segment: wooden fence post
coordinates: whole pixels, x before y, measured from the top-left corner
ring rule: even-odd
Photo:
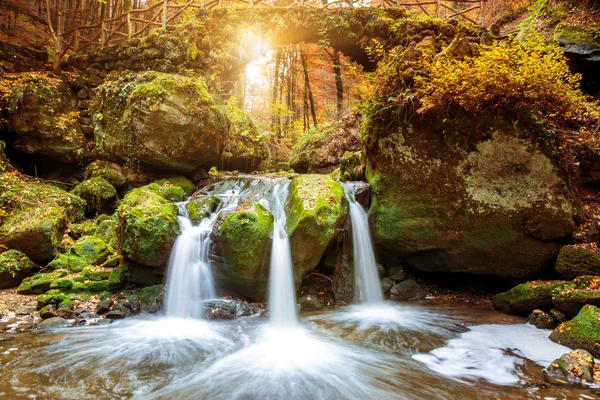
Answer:
[[[162,23],[162,27],[164,31],[165,30],[167,26],[167,0],[164,0],[163,3]]]

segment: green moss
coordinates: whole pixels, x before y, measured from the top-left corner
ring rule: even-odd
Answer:
[[[72,279],[68,278],[60,278],[53,280],[50,285],[50,289],[57,289],[63,291],[67,291],[71,289],[73,285],[73,283]]]
[[[191,196],[196,189],[196,185],[190,180],[182,176],[174,177],[163,179],[156,181],[155,183],[162,186],[176,186],[181,188],[186,196]]]
[[[583,307],[574,319],[558,326],[551,334],[549,338],[554,341],[562,345],[575,349],[582,349],[586,350],[596,358],[600,357],[600,309],[592,305],[588,305]]]
[[[113,248],[117,248],[118,242],[118,238],[117,231],[119,226],[119,222],[117,218],[113,217],[101,222],[96,229],[92,235],[102,240],[106,243]]]
[[[51,284],[54,280],[68,275],[69,271],[65,270],[58,270],[48,273],[43,273],[32,276],[24,279],[16,291],[20,294],[40,294],[45,292],[49,289]]]
[[[0,253],[0,289],[4,289],[18,285],[27,275],[29,275],[39,268],[35,263],[34,263],[22,252],[18,250],[13,249]]]
[[[101,292],[108,291],[110,287],[110,284],[108,280],[104,280],[102,281],[94,281],[90,282],[87,284],[87,288],[89,292],[94,292],[98,293]]]
[[[140,302],[144,303],[148,303],[155,302],[160,296],[164,289],[164,285],[161,284],[157,285],[145,287],[141,289],[137,292],[137,296]]]
[[[208,173],[210,177],[214,178],[219,176],[219,173],[216,166],[212,166],[214,167],[211,167]]]
[[[582,275],[600,275],[600,252],[596,246],[586,244],[582,245],[569,245],[561,248],[556,264],[556,272],[561,276],[568,279],[572,279]]]
[[[78,272],[82,271],[84,267],[94,265],[99,265],[105,262],[109,256],[113,253],[113,249],[109,246],[101,239],[91,236],[84,236],[75,242],[66,254],[60,254],[57,258],[48,264],[48,267],[52,269],[69,269],[74,272]]]
[[[117,193],[114,187],[105,179],[101,177],[93,177],[77,185],[72,191],[72,193],[86,200],[88,207],[88,209],[96,214],[107,213],[111,213],[114,208],[117,197]]]
[[[64,230],[66,226],[66,220],[63,208],[55,207],[28,209],[19,212],[15,212],[10,218],[8,218],[0,228],[0,244],[3,244],[10,248],[18,249],[22,251],[35,261],[42,262],[52,258],[59,250]]]
[[[208,217],[216,210],[220,203],[220,200],[215,196],[207,196],[209,197],[194,199],[186,204],[186,209],[193,224],[198,224],[203,219]]]
[[[109,279],[111,274],[112,270],[108,269],[101,269],[89,267],[85,267],[82,271],[81,275],[85,280],[94,281],[100,281]]]
[[[128,265],[122,265],[113,269],[110,274],[108,278],[110,290],[114,290],[122,287],[126,279],[126,275],[128,271]]]
[[[531,281],[517,286],[506,292],[501,293],[494,296],[493,301],[494,307],[508,313],[522,315],[527,315],[535,309],[549,309],[553,304],[552,299],[554,291],[559,290],[565,285],[565,281]]]
[[[132,190],[123,200],[117,212],[120,221],[121,231],[120,244],[122,253],[129,258],[144,265],[153,266],[164,266],[167,262],[171,248],[180,230],[177,218],[177,206],[169,202],[159,195],[147,189],[141,188]]]
[[[365,167],[361,152],[345,152],[340,163],[340,181],[360,181],[364,179],[365,171]]]
[[[86,236],[94,235],[95,232],[99,224],[106,220],[110,218],[109,216],[104,214],[99,214],[96,218],[92,219],[88,219],[83,221],[79,223],[69,225],[69,229],[71,236],[77,239]]]
[[[50,304],[54,304],[56,305],[61,304],[64,302],[71,302],[72,300],[71,296],[64,294],[60,290],[56,289],[51,289],[44,294],[37,296],[37,308],[40,309],[49,305]]]
[[[509,227],[500,227],[498,228],[483,228],[465,232],[463,238],[464,247],[479,249],[484,249],[500,247],[513,243],[519,234]]]
[[[147,185],[142,188],[153,192],[161,196],[167,200],[177,202],[185,200],[185,192],[181,187],[173,185],[168,182],[163,180],[164,181],[157,181],[151,184]]]
[[[87,179],[98,177],[103,178],[116,188],[122,188],[126,183],[126,178],[118,165],[106,161],[98,160],[93,162],[87,166],[85,171]]]

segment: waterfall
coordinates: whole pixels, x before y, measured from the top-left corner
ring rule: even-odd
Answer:
[[[204,318],[204,301],[217,297],[212,272],[210,257],[211,233],[220,213],[236,209],[246,183],[242,181],[229,181],[215,187],[211,193],[219,198],[221,202],[217,210],[208,217],[203,219],[198,226],[194,226],[190,220],[185,206],[187,202],[178,203],[179,209],[179,220],[181,231],[175,242],[171,253],[168,267],[167,286],[165,308],[166,316],[173,318]]]
[[[273,188],[269,201],[269,208],[274,218],[274,225],[271,258],[270,263],[269,294],[269,312],[271,324],[278,327],[291,327],[296,325],[297,319],[295,288],[293,269],[291,257],[290,244],[286,229],[286,222],[287,218],[285,210],[285,203],[288,197],[290,181],[276,182]]]
[[[367,214],[363,207],[356,200],[356,194],[361,184],[351,182],[343,184],[344,191],[350,206],[350,213],[352,228],[352,236],[355,279],[359,294],[361,303],[366,304],[373,304],[382,302],[383,298],[377,268],[369,227]]]

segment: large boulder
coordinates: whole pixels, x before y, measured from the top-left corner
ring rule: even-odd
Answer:
[[[270,258],[271,237],[273,230],[273,216],[265,207],[258,203],[249,203],[241,206],[234,211],[226,215],[222,223],[213,233],[213,240],[215,263],[215,273],[221,282],[223,286],[242,296],[257,300],[261,300],[265,298],[268,285]]]
[[[551,334],[549,338],[553,341],[573,349],[582,349],[587,351],[597,358],[600,357],[600,309],[591,305],[587,305],[581,309],[575,318],[558,326]]]
[[[165,267],[168,263],[170,252],[176,238],[180,231],[179,223],[177,219],[177,206],[153,191],[143,188],[133,190],[124,197],[117,211],[120,225],[119,237],[120,249],[124,256],[142,265],[153,267]]]
[[[78,184],[72,191],[72,193],[86,200],[90,212],[94,214],[111,214],[115,207],[118,197],[116,190],[107,180],[98,176],[86,180]]]
[[[441,272],[473,274],[515,279],[534,277],[543,271],[552,269],[563,242],[575,230],[581,211],[573,190],[540,140],[536,128],[497,121],[466,121],[461,124],[415,116],[411,123],[402,124],[397,128],[386,129],[379,120],[369,116],[364,125],[364,141],[366,149],[367,177],[372,189],[372,201],[369,213],[375,241],[382,258],[398,261],[414,269],[432,273]]]
[[[290,239],[292,258],[297,283],[301,282],[303,275],[316,267],[327,247],[337,236],[339,230],[347,217],[348,208],[343,189],[340,184],[326,175],[314,175],[302,175],[295,177],[290,185],[288,200],[286,204],[287,218],[286,228]]]
[[[38,266],[34,263],[22,252],[18,250],[11,249],[0,254],[0,289],[5,289],[19,285],[23,279],[32,274],[38,270]]]
[[[77,160],[87,153],[87,141],[84,136],[78,121],[78,113],[73,110],[70,89],[67,84],[57,77],[39,73],[24,73],[4,76],[0,90],[0,104],[10,115],[8,129],[18,138],[12,145],[19,151],[29,154],[36,154],[49,157],[59,162],[72,162]]]
[[[327,173],[331,172],[337,168],[346,152],[355,152],[361,149],[359,133],[360,129],[360,120],[354,116],[346,116],[338,123],[328,126],[323,126],[316,130],[311,130],[303,136],[300,140],[294,147],[290,156],[290,165],[297,173]]]
[[[556,272],[562,277],[566,279],[573,279],[585,275],[600,275],[600,251],[595,243],[586,243],[584,244],[569,245],[561,248],[556,264]]]
[[[88,165],[85,170],[85,175],[87,179],[99,177],[104,179],[117,189],[121,189],[127,184],[127,180],[120,165],[102,160],[96,160]]]
[[[536,309],[549,309],[553,303],[553,293],[558,290],[564,287],[566,283],[565,281],[533,281],[521,284],[505,292],[497,294],[493,299],[493,304],[495,308],[511,314],[523,315],[527,315]]]
[[[118,78],[108,79],[99,87],[93,109],[96,146],[99,154],[123,161],[135,160],[152,167],[192,173],[200,166],[207,169],[221,161],[221,151],[228,132],[228,122],[224,113],[218,108],[201,78],[154,72],[127,74]]]

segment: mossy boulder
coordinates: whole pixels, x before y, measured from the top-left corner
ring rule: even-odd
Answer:
[[[586,275],[600,275],[600,251],[596,244],[578,244],[561,247],[556,264],[556,272],[562,277],[566,279],[573,279],[579,276]]]
[[[0,289],[5,289],[19,285],[23,279],[32,274],[40,268],[28,258],[26,254],[18,250],[12,249],[7,251],[0,253]]]
[[[66,253],[61,254],[54,260],[48,264],[48,268],[55,269],[67,269],[76,272],[82,271],[84,267],[98,265],[103,263],[113,254],[114,250],[101,239],[93,236],[84,236],[75,242]]]
[[[88,210],[94,214],[111,214],[115,207],[118,197],[116,190],[107,180],[101,177],[93,177],[82,182],[75,186],[72,193],[86,200],[88,206]]]
[[[562,173],[557,160],[540,139],[546,135],[543,128],[498,120],[443,120],[414,117],[411,122],[386,128],[390,122],[375,116],[372,109],[364,121],[363,140],[366,151],[366,175],[371,187],[372,198],[369,214],[375,241],[380,257],[429,273],[462,273],[525,280],[552,269],[565,239],[570,237],[581,219],[582,213],[572,186]]]
[[[364,175],[365,169],[362,153],[360,152],[345,152],[340,163],[340,181],[346,182],[347,181],[360,181],[364,179]]]
[[[575,318],[558,326],[550,335],[550,340],[573,349],[582,349],[587,351],[596,358],[600,358],[600,309],[591,305],[585,305]]]
[[[163,186],[175,186],[181,188],[183,191],[185,196],[191,196],[196,189],[196,185],[190,180],[185,177],[181,176],[172,177],[163,179],[156,181],[157,184]]]
[[[265,207],[258,203],[247,203],[225,216],[223,222],[214,234],[214,252],[216,260],[214,270],[223,286],[241,296],[261,301],[265,297],[268,284],[270,257],[271,236],[273,229],[273,216]]]
[[[553,297],[553,301],[555,309],[561,311],[570,316],[576,315],[584,305],[589,304],[600,307],[600,276],[580,276],[567,284],[559,290],[555,291]]]
[[[67,225],[67,219],[64,213],[64,209],[57,207],[50,207],[46,208],[30,208],[16,213],[5,221],[0,228],[0,243],[10,248],[17,249],[25,253],[28,257],[37,262],[44,262],[53,258],[59,251],[63,234]]]
[[[197,198],[190,201],[186,204],[186,209],[188,213],[190,219],[192,223],[197,224],[203,219],[208,217],[216,210],[220,203],[220,200],[215,196],[208,196],[203,198]]]
[[[555,360],[548,367],[543,370],[545,380],[550,383],[561,386],[567,386],[586,387],[594,384],[594,371],[595,363],[591,354],[587,351],[579,349],[566,354]]]
[[[136,160],[147,166],[191,173],[200,167],[209,168],[220,161],[221,151],[228,132],[228,121],[208,91],[206,85],[201,78],[153,72],[110,75],[98,89],[93,107],[96,147],[99,154],[124,161]]]
[[[133,190],[124,197],[117,211],[120,226],[119,239],[121,253],[129,259],[146,266],[155,267],[163,267],[167,265],[171,249],[176,238],[180,231],[179,223],[177,219],[177,206],[151,190],[141,188]]]
[[[148,185],[141,187],[146,190],[151,191],[159,195],[165,199],[174,202],[179,202],[185,200],[185,193],[183,189],[179,186],[173,185],[167,181],[159,180]]]
[[[118,244],[118,231],[119,223],[118,219],[113,216],[113,217],[106,219],[99,223],[97,227],[92,235],[102,240],[114,249],[116,249]]]
[[[286,227],[290,240],[292,259],[295,271],[296,283],[301,282],[303,275],[316,267],[328,245],[337,237],[338,230],[344,222],[348,213],[348,206],[341,185],[333,180],[327,175],[301,175],[294,178],[290,185],[288,200],[286,204],[287,210],[287,220]]]
[[[104,179],[110,183],[115,189],[121,189],[127,184],[127,180],[120,165],[106,161],[98,160],[91,163],[86,167],[85,174],[87,179],[99,177]]]
[[[69,270],[57,270],[47,273],[40,273],[30,277],[25,278],[18,287],[17,292],[20,294],[40,294],[44,293],[50,289],[51,283],[55,280],[63,277],[69,274]]]
[[[553,303],[552,299],[554,291],[560,290],[565,284],[565,281],[533,281],[521,284],[505,292],[497,294],[493,299],[493,304],[495,308],[508,313],[526,316],[536,309],[547,309],[551,307]]]
[[[157,312],[161,308],[164,295],[164,291],[165,287],[162,283],[158,285],[148,286],[143,288],[139,290],[136,295],[140,305],[143,312],[148,312],[152,313]]]
[[[76,161],[87,155],[87,141],[78,122],[78,114],[72,110],[70,87],[58,77],[46,74],[28,72],[14,75],[10,78],[2,79],[3,94],[0,105],[10,116],[8,126],[8,130],[19,138],[14,143],[14,147],[23,153],[40,155],[51,158],[62,163]]]
[[[111,217],[105,214],[101,214],[92,219],[88,219],[75,224],[69,224],[69,233],[74,239],[78,239],[84,236],[88,236],[93,235],[96,230],[101,223],[111,218]]]

